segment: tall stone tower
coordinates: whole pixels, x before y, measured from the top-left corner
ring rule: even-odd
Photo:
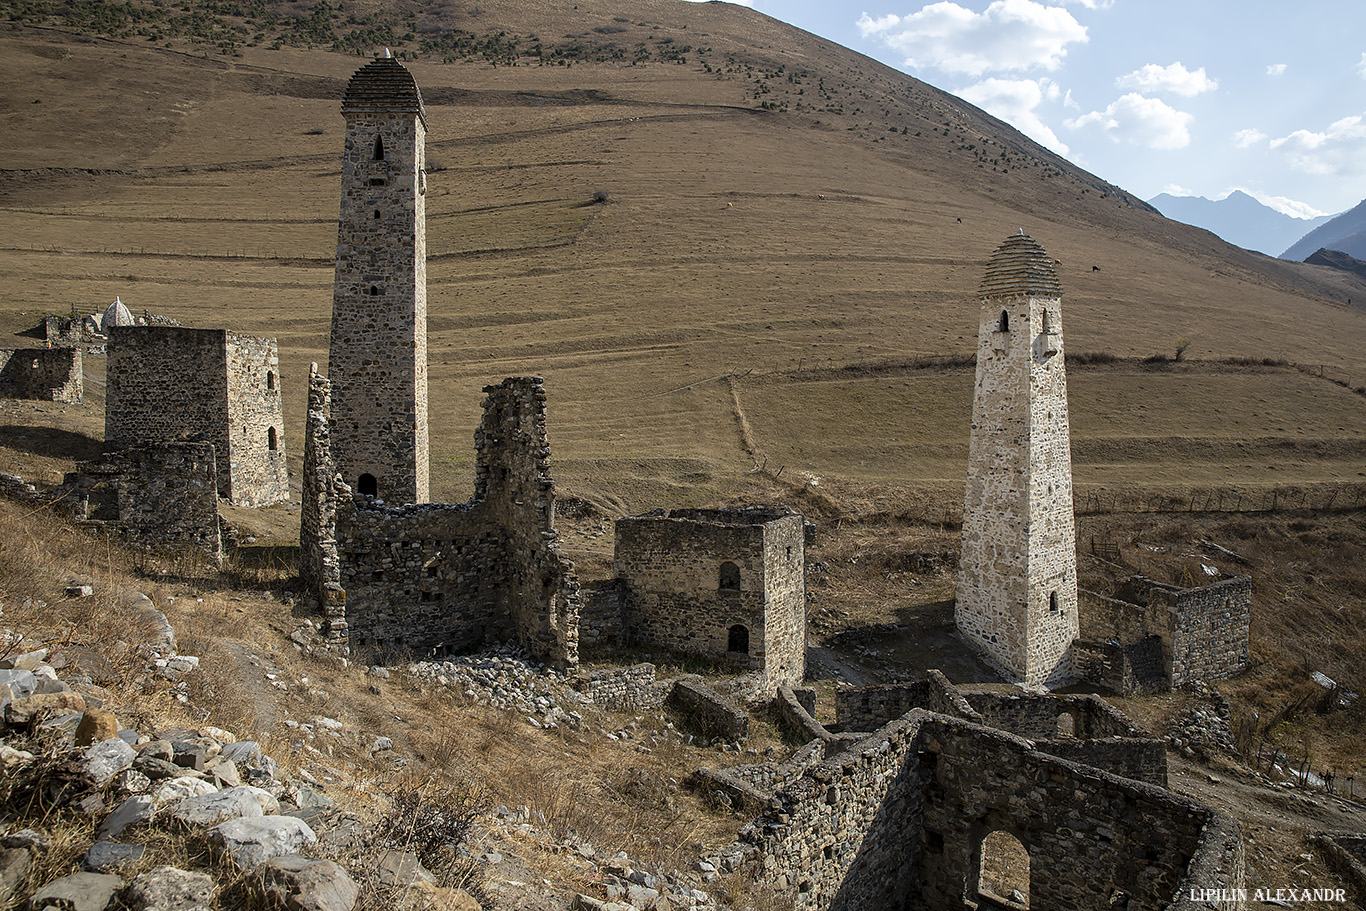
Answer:
[[[427,354],[426,347],[425,138],[427,119],[419,88],[410,73],[386,51],[352,75],[342,105],[346,128],[328,373],[332,386],[332,449],[337,470],[358,493],[376,495],[394,504],[425,502],[428,498]]]
[[[955,618],[959,630],[979,646],[998,668],[1026,686],[1052,688],[1065,684],[1072,675],[1072,644],[1078,634],[1077,587],[1069,428],[1062,337],[1061,292],[1051,259],[1038,243],[1022,232],[1007,239],[992,255],[980,291],[979,339],[962,536],[961,564]]]

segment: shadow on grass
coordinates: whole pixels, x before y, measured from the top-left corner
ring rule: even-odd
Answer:
[[[13,449],[42,457],[69,458],[77,460],[88,460],[97,458],[103,453],[103,442],[87,435],[76,432],[45,427],[16,425],[0,426],[0,439],[5,440],[5,445]]]

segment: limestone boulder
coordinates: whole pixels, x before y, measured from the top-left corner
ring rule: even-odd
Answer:
[[[115,875],[84,872],[77,872],[49,882],[35,891],[28,904],[29,911],[103,911],[111,907],[115,895],[124,885],[123,879]]]
[[[131,826],[148,822],[153,816],[155,805],[152,797],[145,795],[133,795],[124,800],[102,823],[96,835],[100,838],[113,838],[118,836]]]
[[[261,880],[263,888],[275,906],[289,911],[352,911],[359,897],[359,887],[344,869],[334,862],[289,854],[266,861],[256,871]]]
[[[187,798],[196,797],[213,793],[219,789],[214,784],[201,778],[186,776],[181,776],[173,778],[166,779],[157,787],[153,794],[155,802],[159,805],[173,804]]]
[[[231,819],[259,817],[279,813],[279,802],[265,790],[250,786],[239,786],[183,799],[174,808],[171,815],[176,821],[191,827],[210,827]]]
[[[82,760],[83,770],[91,782],[98,787],[102,787],[120,772],[131,767],[136,757],[136,751],[118,736],[95,743],[86,750]]]
[[[208,832],[209,845],[219,853],[227,856],[243,869],[251,869],[273,858],[295,853],[300,849],[317,841],[317,836],[303,820],[290,816],[266,816],[262,817],[233,819],[220,824]]]

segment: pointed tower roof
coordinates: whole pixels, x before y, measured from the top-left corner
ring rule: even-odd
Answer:
[[[1025,296],[1060,297],[1062,293],[1052,260],[1041,246],[1032,238],[1021,231],[1001,244],[990,259],[979,291],[980,297],[1020,297]]]
[[[343,100],[342,113],[403,113],[416,114],[426,128],[427,118],[420,91],[413,77],[405,67],[386,50],[385,54],[369,62],[350,78]]]

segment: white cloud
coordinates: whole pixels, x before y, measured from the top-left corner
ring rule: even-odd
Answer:
[[[1172,150],[1186,147],[1191,141],[1188,127],[1195,120],[1191,114],[1174,109],[1161,100],[1149,98],[1136,93],[1129,93],[1112,102],[1104,111],[1094,111],[1065,121],[1066,127],[1077,129],[1093,125],[1100,127],[1113,141],[1141,145],[1160,150]]]
[[[1362,55],[1361,60],[1356,64],[1355,68],[1362,78],[1366,80],[1366,51]]]
[[[1263,204],[1277,211],[1295,218],[1308,219],[1328,214],[1307,204],[1288,197],[1271,195],[1244,187],[1233,187],[1221,198],[1225,198],[1234,191],[1240,191],[1256,199]]]
[[[1073,97],[1071,89],[1068,89],[1063,99],[1063,104],[1065,108],[1080,110],[1080,105]]]
[[[1204,66],[1194,71],[1188,71],[1180,61],[1168,66],[1149,64],[1117,79],[1117,85],[1121,88],[1137,89],[1142,91],[1169,92],[1188,97],[1216,89],[1218,85],[1217,81],[1207,76]]]
[[[1181,197],[1192,196],[1196,195],[1195,191],[1189,188],[1176,184],[1168,184],[1163,187],[1161,192],[1169,195]]]
[[[1334,122],[1324,131],[1297,130],[1287,136],[1271,140],[1270,148],[1280,151],[1289,157],[1291,166],[1297,170],[1314,175],[1343,177],[1366,174],[1366,114],[1347,117]]]
[[[905,65],[914,68],[934,68],[946,72],[979,76],[987,72],[1022,71],[1037,68],[1052,70],[1060,66],[1069,44],[1087,42],[1087,31],[1067,10],[1027,0],[995,0],[980,14],[948,0],[942,0],[904,17],[889,15],[875,20],[865,12],[856,23],[864,38],[875,38],[905,56]]]
[[[1006,80],[991,78],[956,93],[961,97],[1009,123],[1042,145],[1063,156],[1069,155],[1069,149],[1034,111],[1050,93],[1056,98],[1057,87],[1049,80]]]
[[[1284,75],[1288,68],[1288,65],[1284,63],[1269,65],[1266,70],[1266,74],[1269,76],[1280,76]]]
[[[1237,147],[1242,148],[1246,148],[1260,143],[1267,139],[1267,134],[1255,128],[1250,128],[1237,131],[1234,135],[1234,142]]]
[[[1088,9],[1108,9],[1113,6],[1114,0],[1061,0],[1065,3],[1070,3],[1082,6]]]

